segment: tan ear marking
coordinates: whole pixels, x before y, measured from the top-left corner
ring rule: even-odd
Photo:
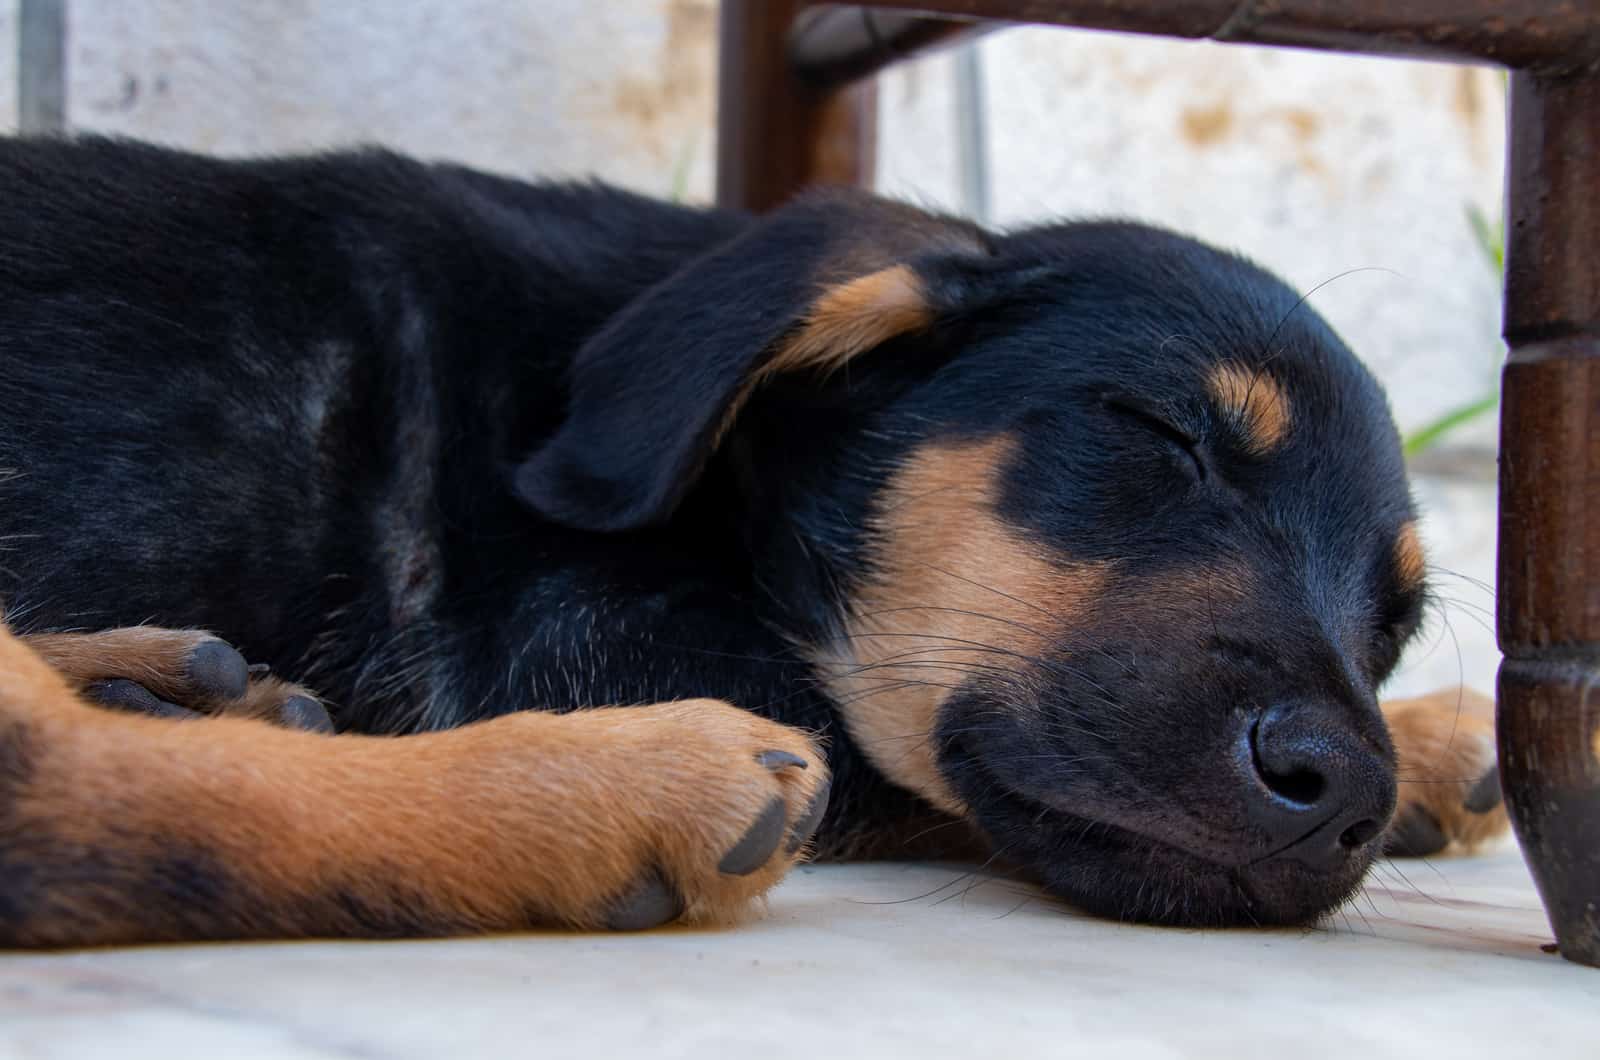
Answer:
[[[911,266],[900,263],[830,287],[816,300],[796,333],[783,343],[762,373],[766,375],[806,368],[830,370],[855,356],[900,335],[927,329],[932,324],[934,315],[917,274]]]
[[[935,314],[926,300],[920,280],[911,265],[897,264],[827,287],[806,313],[797,330],[781,343],[768,362],[750,375],[726,409],[714,437],[718,445],[751,395],[771,378],[782,373],[806,370],[826,373],[840,367],[855,356],[900,335],[931,328]]]
[[[1396,539],[1394,553],[1396,572],[1402,585],[1408,589],[1416,588],[1423,583],[1425,572],[1425,555],[1416,526],[1415,521],[1409,521],[1401,527]]]
[[[1214,369],[1207,380],[1207,390],[1222,413],[1242,429],[1244,442],[1249,450],[1259,456],[1269,453],[1280,444],[1292,425],[1292,414],[1289,400],[1279,384],[1263,371],[1252,371],[1233,363],[1222,363]]]

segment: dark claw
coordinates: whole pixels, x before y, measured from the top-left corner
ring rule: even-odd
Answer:
[[[743,876],[754,872],[767,863],[783,838],[786,823],[787,807],[782,797],[774,797],[743,836],[724,856],[718,866],[719,871],[727,875]]]
[[[831,784],[831,781],[824,781],[807,808],[791,829],[789,842],[786,848],[786,853],[793,856],[815,833],[820,824],[827,807]]]
[[[1463,803],[1465,810],[1475,814],[1486,814],[1500,806],[1503,800],[1498,765],[1496,765],[1473,785]]]
[[[755,757],[758,763],[775,772],[788,767],[797,767],[805,770],[809,765],[804,758],[787,751],[775,749],[758,752]]]
[[[207,697],[234,700],[243,696],[247,690],[250,674],[245,659],[229,645],[219,640],[207,640],[198,645],[190,655],[187,667],[188,676],[198,692]]]
[[[190,719],[200,717],[198,713],[160,699],[141,685],[125,679],[116,679],[91,685],[86,690],[87,695],[100,704],[117,709],[154,716],[181,719]]]
[[[681,899],[656,871],[651,871],[644,879],[614,904],[604,923],[608,929],[618,931],[633,931],[646,930],[670,922],[682,914],[684,906]]]
[[[296,695],[286,700],[280,708],[280,718],[283,725],[289,728],[319,733],[333,733],[335,730],[329,714],[322,704],[309,697]]]
[[[1408,857],[1420,857],[1437,853],[1447,845],[1449,839],[1442,831],[1436,819],[1426,811],[1413,806],[1402,813],[1385,837],[1385,853],[1391,856]]]

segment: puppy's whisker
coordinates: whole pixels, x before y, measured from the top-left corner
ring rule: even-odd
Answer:
[[[1032,609],[1054,622],[1063,622],[1063,617],[1032,601],[1027,600],[984,583],[931,564],[924,563],[923,566],[936,572],[994,594],[1002,598]]]
[[[1493,598],[1495,594],[1495,588],[1492,584],[1460,571],[1440,565],[1429,563],[1425,568],[1430,576],[1445,576],[1453,578],[1479,589],[1486,595]]]
[[[1258,367],[1258,371],[1264,368],[1281,355],[1282,351],[1273,352],[1272,348],[1283,327],[1298,311],[1306,306],[1314,295],[1326,287],[1339,280],[1364,272],[1382,272],[1397,277],[1403,276],[1394,270],[1381,266],[1357,266],[1340,272],[1320,282],[1302,294],[1288,311],[1284,313],[1273,329],[1263,347],[1262,352],[1264,359]]]
[[[967,872],[958,875],[948,882],[921,894],[901,899],[885,900],[869,900],[857,899],[853,900],[856,904],[869,905],[895,905],[924,900],[976,877],[982,876],[987,873],[991,865],[1012,846],[1008,844],[992,853],[983,863]]]
[[[863,613],[859,617],[866,620],[910,612],[926,612],[957,615],[974,618],[1014,628],[1045,640],[1046,635],[1039,630],[1019,621],[987,613],[943,605],[906,605]]]

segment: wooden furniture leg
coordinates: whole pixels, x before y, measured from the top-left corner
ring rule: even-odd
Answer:
[[[717,199],[720,205],[755,210],[775,207],[801,188],[815,183],[871,186],[875,153],[876,97],[872,81],[838,87],[801,78],[788,59],[788,32],[805,0],[723,0],[720,14]]]
[[[1498,635],[1505,657],[1499,673],[1498,738],[1504,789],[1513,825],[1548,912],[1563,957],[1600,967],[1600,71],[1591,69],[1560,77],[1518,71],[1512,76],[1508,187],[1507,278],[1504,331],[1512,350],[1503,375],[1498,580]]]

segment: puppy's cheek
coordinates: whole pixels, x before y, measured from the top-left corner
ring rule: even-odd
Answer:
[[[1110,577],[1108,564],[1076,562],[1051,550],[1037,535],[1010,523],[998,508],[1002,479],[1015,461],[1018,441],[1010,435],[999,435],[980,441],[930,443],[910,454],[876,499],[870,521],[874,575],[857,588],[846,619],[846,632],[813,657],[856,745],[884,776],[946,813],[965,817],[968,809],[939,766],[944,738],[961,728],[968,715],[979,725],[1030,707],[1033,663],[1087,622]],[[960,718],[951,718],[952,702],[959,698],[963,704]]]
[[[910,686],[866,694],[844,710],[845,725],[854,743],[882,775],[900,787],[914,793],[938,809],[954,816],[965,816],[968,808],[953,790],[938,763],[937,742],[942,706],[948,695]]]

